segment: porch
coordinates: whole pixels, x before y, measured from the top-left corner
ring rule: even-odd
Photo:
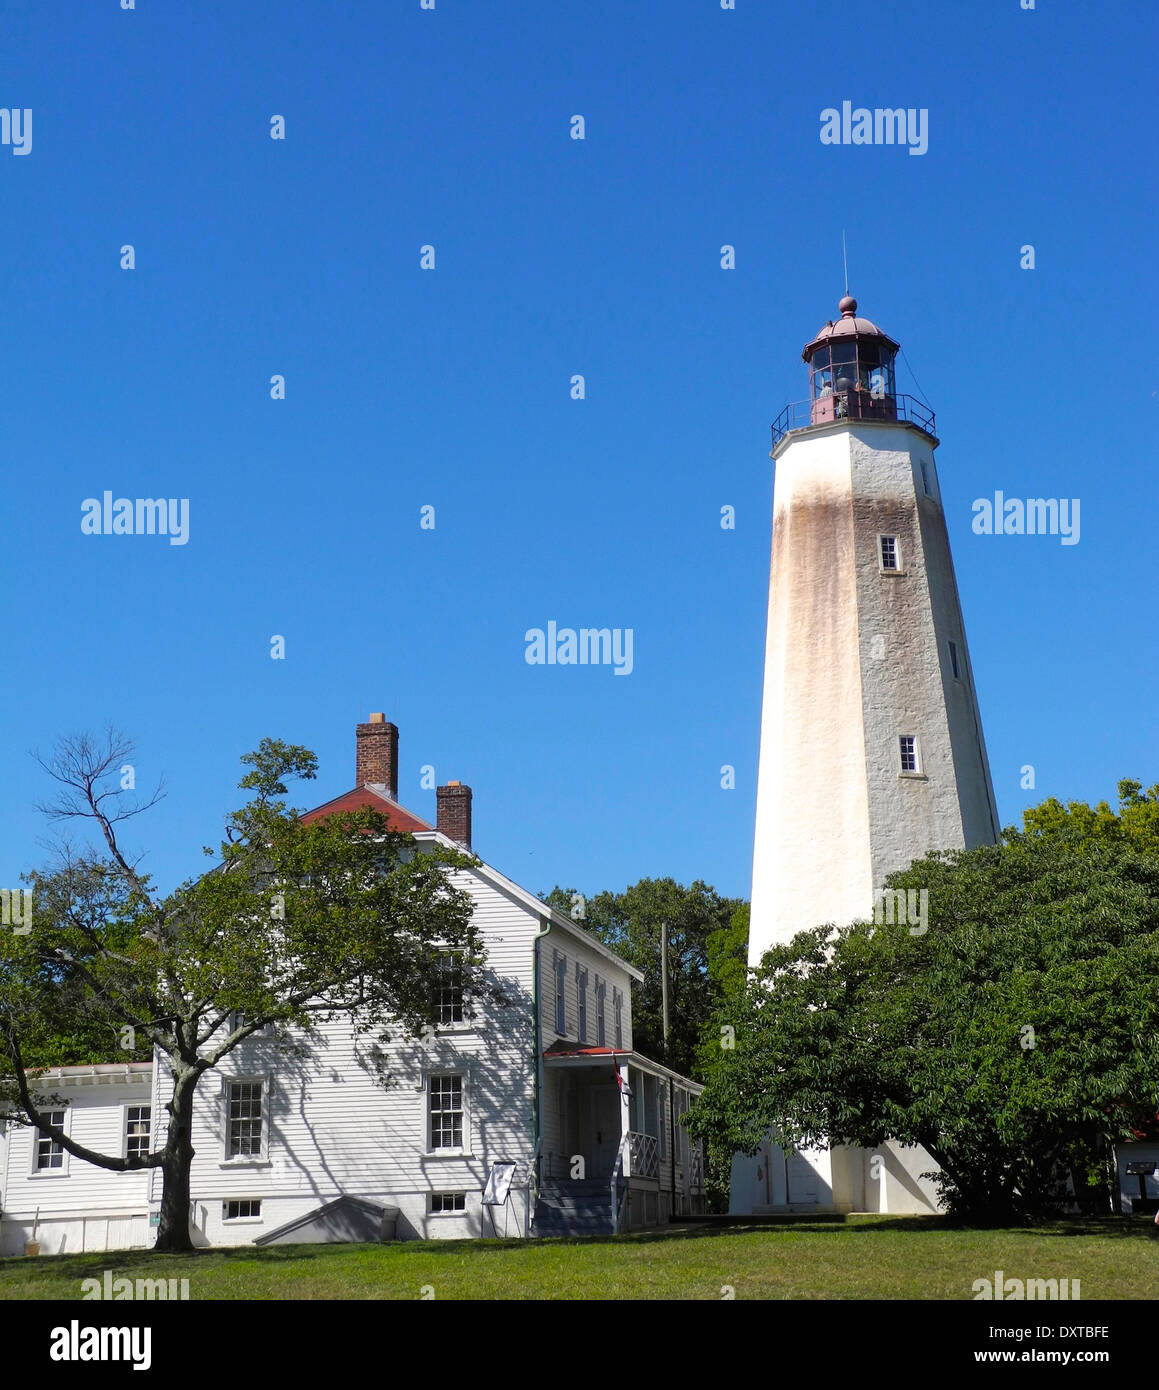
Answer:
[[[607,1190],[607,1200],[599,1199],[601,1223],[606,1210],[612,1231],[658,1224],[674,1218],[704,1211],[704,1170],[701,1147],[691,1140],[680,1119],[701,1087],[640,1055],[607,1048],[579,1048],[558,1043],[544,1054],[540,1183],[549,1203],[562,1210],[582,1195]],[[584,1198],[589,1216],[597,1198],[590,1194]],[[552,1210],[546,1211],[549,1221],[559,1224]]]

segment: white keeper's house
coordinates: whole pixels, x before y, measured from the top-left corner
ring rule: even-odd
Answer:
[[[576,923],[482,861],[452,877],[471,894],[489,969],[503,982],[507,1003],[472,1008],[450,969],[437,1003],[440,1026],[425,1040],[397,1040],[388,1048],[392,1084],[384,1089],[348,1024],[331,1023],[300,1057],[279,1055],[273,1037],[253,1036],[231,1053],[200,1084],[195,1117],[190,1219],[196,1243],[207,1246],[359,1240],[612,1233],[703,1211],[703,1157],[679,1121],[701,1087],[632,1050],[632,984],[643,975]],[[33,1128],[10,1125],[0,1140],[0,1255],[149,1247],[160,1208],[161,1169],[116,1174],[78,1159]],[[53,1116],[78,1141],[106,1154],[147,1150],[163,1132],[168,1079],[162,1055],[153,1062],[64,1067],[39,1076],[41,1095],[60,1097],[61,1111]],[[371,804],[421,846],[471,846],[472,791],[457,782],[437,789],[437,824],[432,826],[398,804],[398,730],[378,713],[357,727],[356,787],[309,813],[312,818]]]

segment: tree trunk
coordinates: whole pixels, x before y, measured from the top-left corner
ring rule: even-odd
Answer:
[[[190,1227],[190,1190],[191,1166],[194,1155],[192,1143],[192,1104],[200,1073],[190,1071],[175,1078],[173,1096],[166,1108],[170,1116],[167,1140],[162,1161],[163,1188],[159,1228],[154,1251],[187,1252],[194,1249]]]

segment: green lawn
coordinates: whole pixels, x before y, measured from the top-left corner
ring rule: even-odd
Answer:
[[[816,1299],[833,1298],[972,1299],[972,1282],[1002,1269],[1007,1277],[1080,1279],[1082,1299],[1159,1299],[1159,1240],[1150,1221],[1062,1222],[1027,1228],[965,1229],[938,1218],[867,1217],[839,1221],[663,1230],[588,1241],[427,1241],[386,1245],[306,1246],[208,1251],[189,1256],[154,1256],[137,1252],[0,1260],[0,1299],[78,1299],[83,1279],[111,1270],[114,1278],[189,1278],[190,1299],[417,1299],[423,1296],[448,1299],[720,1299],[727,1285],[738,1299]]]

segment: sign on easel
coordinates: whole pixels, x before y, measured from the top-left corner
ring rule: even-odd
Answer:
[[[517,1164],[508,1162],[498,1162],[493,1164],[484,1189],[482,1199],[483,1205],[503,1206],[507,1201]]]

